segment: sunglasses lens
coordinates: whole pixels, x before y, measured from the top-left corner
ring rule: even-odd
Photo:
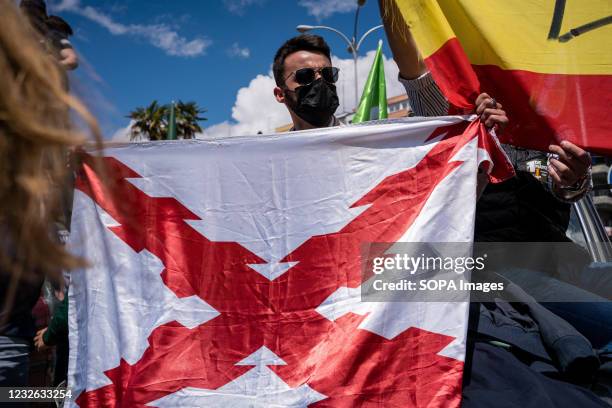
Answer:
[[[330,82],[328,83],[333,83],[337,82],[338,79],[339,69],[335,67],[325,67],[321,69],[321,75],[325,81]]]
[[[315,73],[314,69],[310,68],[303,68],[296,71],[295,72],[295,79],[297,83],[303,85],[307,85],[313,82],[315,78]]]

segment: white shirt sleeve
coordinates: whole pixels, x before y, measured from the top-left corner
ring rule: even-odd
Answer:
[[[426,72],[418,78],[410,80],[398,76],[398,80],[404,85],[408,96],[408,101],[412,110],[416,116],[444,116],[448,114],[449,108],[449,104],[439,88],[433,79],[430,72]]]

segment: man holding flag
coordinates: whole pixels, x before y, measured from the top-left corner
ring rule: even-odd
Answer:
[[[405,86],[411,106],[417,116],[442,116],[459,111],[456,107],[451,106],[435,82],[420,53],[410,31],[402,19],[394,1],[380,0],[381,14],[385,22],[385,27],[393,54],[400,71],[399,79]],[[550,145],[550,152],[555,155],[547,164],[547,172],[550,176],[550,182],[543,184],[561,201],[574,202],[583,197],[591,186],[590,165],[590,158],[585,150],[568,141],[564,141],[557,145]],[[481,93],[476,101],[476,113],[483,116],[483,119],[488,126],[492,126],[494,119],[504,124],[508,121],[505,112],[501,110],[502,105],[485,93]],[[515,159],[513,164],[520,170],[524,170],[529,162],[546,162],[546,154],[531,152],[518,152],[516,148],[509,145],[504,145],[510,157]],[[546,182],[545,177],[537,177]],[[439,69],[452,69],[453,66]]]
[[[571,204],[585,196],[592,186],[589,154],[574,143],[565,140],[558,144],[550,144],[548,153],[505,144],[501,145],[512,161],[517,173],[515,178],[502,183],[489,185],[476,206],[475,241],[506,242],[564,242],[568,240],[565,234],[569,221]],[[439,77],[445,80],[455,77],[455,84],[460,84],[460,74],[470,75],[463,61],[445,61],[431,57],[425,62],[416,45],[431,39],[413,37],[405,12],[425,9],[434,3],[418,8],[419,1],[395,0],[380,0],[379,5],[390,45],[399,68],[399,79],[406,88],[413,111],[420,116],[441,116],[461,111],[460,107],[454,106],[449,95],[453,92],[460,93],[466,90],[459,87],[452,91],[437,84],[430,70],[436,70]],[[487,394],[491,404],[497,404],[497,398],[506,397],[502,378],[494,379],[497,369],[488,362],[496,354],[509,356],[512,352],[491,349],[485,353],[480,344],[476,341],[471,375],[465,377],[464,401],[482,401]],[[596,348],[610,348],[612,328],[606,319],[591,320],[595,315],[609,316],[608,303],[598,296],[592,294],[592,303],[584,303],[578,314],[573,304],[555,304],[554,312],[578,327],[586,327],[583,321],[590,321],[589,333],[584,333]],[[551,287],[569,294],[580,289],[546,276],[538,271],[530,271],[527,282],[521,274],[513,274],[509,265],[509,278],[529,290],[530,283],[543,281],[547,291]],[[477,115],[488,114],[488,120],[495,117],[502,106],[493,98],[486,94],[480,94],[477,101]],[[521,337],[508,336],[503,330],[479,328],[477,337],[496,338],[513,345],[508,349],[521,348]],[[487,321],[494,315],[498,320],[509,311],[480,306],[480,326],[487,326]],[[548,392],[574,392],[565,386],[552,386]],[[495,385],[501,389],[496,394],[486,391],[482,384]],[[536,320],[542,327],[548,324],[537,319],[549,320],[551,315],[535,314]],[[542,388],[549,388],[545,380],[536,376],[529,380],[530,385],[542,381]],[[428,25],[422,21],[431,15],[423,13],[414,19],[416,24]],[[513,377],[530,377],[531,373],[518,374],[521,368],[515,364]],[[593,371],[585,370],[578,377],[582,382],[591,377]],[[445,12],[460,14],[457,10],[472,5],[458,5],[455,9],[448,7]],[[517,136],[512,140],[520,146],[526,137]],[[475,47],[466,37],[466,48]],[[462,26],[452,26],[458,32],[462,32]],[[525,121],[527,118],[515,117],[514,121]],[[424,29],[419,26],[419,34],[423,37]],[[530,293],[534,296],[542,297],[540,293]],[[480,75],[481,83],[487,80]],[[516,112],[523,108],[512,107]],[[542,259],[543,264],[552,262]]]
[[[301,130],[340,125],[334,114],[340,104],[335,85],[338,79],[339,72],[338,68],[332,66],[330,48],[322,37],[309,34],[303,34],[287,40],[278,50],[274,58],[273,71],[276,84],[274,94],[277,101],[286,105],[293,122],[292,130]],[[478,107],[477,111],[481,112],[483,122],[490,126],[504,126],[508,121],[505,113],[502,109],[491,110],[486,108],[488,95],[482,93],[477,100]],[[357,121],[368,120],[370,111],[363,105],[356,114]],[[374,78],[371,74],[367,85],[374,85]],[[379,46],[380,63],[378,72],[382,72],[382,60]],[[367,99],[368,95],[364,94],[362,102]],[[379,99],[384,96],[379,92]],[[385,89],[383,81],[381,89]],[[380,73],[376,77],[381,78]]]
[[[292,118],[293,124],[292,130],[301,130],[341,125],[333,115],[339,104],[335,86],[339,74],[338,69],[332,66],[330,48],[321,37],[314,35],[301,35],[288,40],[275,54],[273,69],[276,85],[274,94],[278,102],[285,104]],[[443,116],[449,114],[448,103],[428,72],[409,33],[403,38],[392,31],[390,21],[385,21],[385,26],[396,61],[400,68],[400,80],[406,87],[413,110],[420,116]],[[471,389],[467,387],[463,402],[465,406],[477,405],[488,402],[483,397],[481,375],[491,378],[493,365],[502,363],[509,374],[539,384],[541,396],[557,394],[566,400],[585,405],[596,404],[592,395],[585,395],[585,391],[563,383],[563,390],[543,376],[529,379],[525,376],[529,368],[513,359],[510,354],[488,358],[497,351],[487,345],[473,351],[479,356],[478,370],[466,375],[473,380]],[[572,144],[565,144],[551,147],[551,151],[558,154],[558,159],[551,159],[550,173],[557,183],[550,189],[559,195],[559,205],[567,206],[563,201],[582,198],[590,185],[589,158],[585,151]],[[365,86],[359,107],[353,120],[354,124],[370,120],[372,108],[378,107],[378,119],[385,118],[386,96],[381,46],[379,45],[373,66]],[[476,112],[488,128],[501,129],[509,123],[502,105],[485,93],[480,93],[475,102]],[[558,318],[537,304],[539,317],[544,316],[542,325],[556,326]],[[516,402],[523,399],[521,386],[506,384],[507,397]],[[499,310],[484,310],[480,313],[499,319]],[[592,353],[590,348],[578,357],[590,361]],[[506,324],[519,328],[519,323],[508,320]],[[581,347],[584,343],[581,338],[573,345]],[[573,328],[564,332],[569,336],[574,336]],[[451,113],[469,113],[468,109]],[[518,339],[518,344],[530,339]],[[574,186],[579,181],[581,186]],[[384,6],[381,12],[385,15]],[[558,186],[570,187],[562,189]]]

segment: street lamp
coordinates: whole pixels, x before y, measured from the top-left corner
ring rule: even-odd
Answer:
[[[322,29],[332,31],[341,36],[348,45],[348,51],[352,54],[354,62],[355,101],[355,111],[356,111],[359,103],[358,86],[358,77],[357,64],[358,52],[365,38],[373,32],[383,27],[383,25],[379,25],[371,28],[363,34],[357,42],[357,31],[359,11],[365,2],[363,1],[359,1],[355,16],[353,37],[350,40],[345,34],[334,28],[326,26],[316,25],[317,26],[309,25],[298,25],[296,28],[298,32],[303,33],[317,29]]]

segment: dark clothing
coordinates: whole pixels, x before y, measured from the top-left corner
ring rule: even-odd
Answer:
[[[612,276],[609,272],[607,283],[598,278],[594,283],[584,282],[580,285],[576,286],[555,278],[545,271],[519,268],[509,268],[498,273],[524,288],[545,307],[569,323],[588,339],[596,349],[609,348],[612,352],[612,302],[593,293],[592,289],[595,284],[599,284],[603,288],[608,288],[608,296],[610,296],[609,290],[612,286]],[[569,302],[558,302],[563,298],[576,300]],[[588,268],[582,275],[588,275]],[[586,301],[576,301],[584,298]]]
[[[600,367],[600,360],[589,342],[568,323],[536,302],[519,287],[506,280],[505,285],[507,299],[494,299],[489,303],[471,303],[470,310],[467,353],[463,389],[463,407],[532,407],[543,408],[565,406],[596,407],[608,406],[589,389]]]
[[[15,300],[9,310],[4,310],[4,301],[0,307],[0,322],[2,322],[0,328],[0,336],[5,336],[32,339],[35,334],[35,327],[32,315],[32,310],[40,295],[44,279],[42,276],[37,276],[31,281],[27,281],[21,280],[18,284],[15,295]],[[11,275],[0,271],[0,298],[3,301],[7,298],[9,287],[11,283]]]
[[[612,302],[607,302],[579,302],[575,303],[557,302],[544,303],[547,309],[564,319],[587,337],[596,349],[603,349],[612,353],[612,323],[610,317],[612,314]]]
[[[567,380],[589,380],[599,367],[599,362],[590,342],[571,325],[538,303],[529,295],[518,286],[506,280],[504,296],[508,299],[496,299],[489,303],[483,303],[479,305],[477,327],[470,327],[473,336],[500,341],[508,345],[521,354],[528,355],[533,360],[531,366],[535,370],[563,378]],[[472,307],[478,307],[476,302]]]
[[[58,385],[67,378],[69,350],[68,327],[68,295],[66,294],[63,301],[56,307],[48,327],[43,336],[43,340],[46,345],[52,345],[56,346],[56,355],[54,375],[54,386]]]
[[[67,340],[68,332],[68,296],[65,295],[64,299],[57,307],[54,312],[48,327],[43,336],[43,340],[46,345],[56,345],[61,342],[65,342]]]
[[[518,170],[516,177],[498,184],[488,184],[477,203],[475,227],[475,241],[480,242],[565,242],[569,240],[565,234],[569,221],[571,205],[560,201],[544,188],[543,184],[537,180],[529,173]]]
[[[44,275],[37,273],[24,273],[27,279],[22,276],[17,283],[12,304],[7,306],[5,303],[10,293],[14,274],[10,271],[0,269],[0,336],[24,338],[31,340],[34,336],[36,331],[34,320],[32,316],[32,310],[39,299],[44,281]],[[7,238],[9,235],[6,226],[0,224],[0,250],[9,262],[15,259],[17,251],[13,243],[9,242]]]
[[[30,350],[30,342],[25,339],[8,337],[0,335],[0,387],[24,387],[28,385],[29,354]]]
[[[594,407],[609,407],[606,403],[588,390],[579,386],[547,377],[531,369],[513,353],[504,349],[485,342],[476,342],[468,347],[468,351],[471,355],[470,369],[465,371],[464,378],[462,408],[514,408],[518,407],[525,408]]]
[[[54,374],[53,385],[57,386],[64,381],[66,381],[67,377],[69,360],[69,346],[67,338],[66,340],[58,343],[56,347],[56,354]]]

